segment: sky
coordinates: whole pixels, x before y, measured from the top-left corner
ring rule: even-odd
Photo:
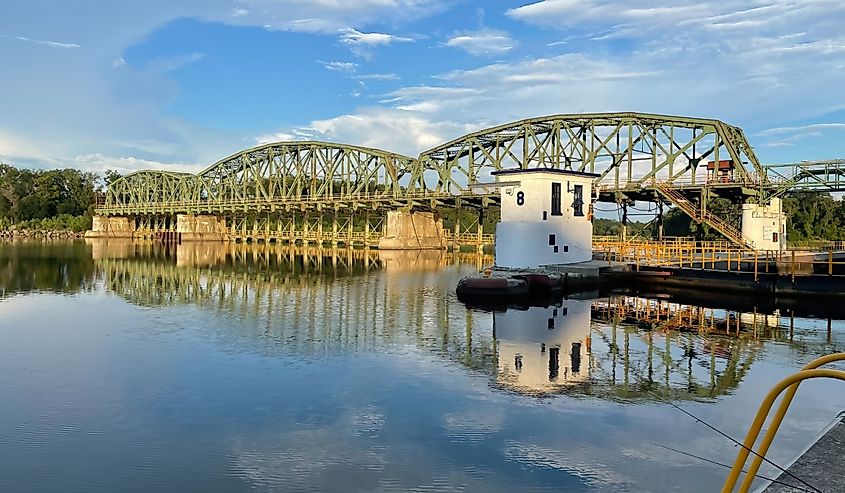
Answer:
[[[4,0],[0,24],[0,161],[31,168],[75,167],[86,171],[164,169],[195,172],[240,150],[271,141],[315,139],[376,147],[413,156],[440,143],[478,129],[523,118],[560,113],[636,111],[721,119],[744,129],[759,158],[767,164],[845,157],[845,3],[841,0],[672,0],[547,0],[543,1],[351,0]]]

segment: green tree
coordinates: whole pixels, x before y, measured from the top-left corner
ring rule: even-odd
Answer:
[[[840,201],[836,202],[830,194],[817,192],[794,192],[787,195],[783,201],[783,208],[787,216],[787,238],[794,241],[811,240],[830,240],[843,239],[845,235],[843,228],[845,224],[845,205]]]

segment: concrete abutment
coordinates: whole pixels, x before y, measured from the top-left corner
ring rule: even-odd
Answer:
[[[85,233],[85,238],[133,238],[135,230],[135,225],[131,218],[124,216],[98,216],[94,215],[92,219],[92,229]]]
[[[442,220],[436,213],[426,212],[389,211],[387,215],[384,236],[379,240],[378,249],[383,250],[409,250],[446,249],[446,242]]]
[[[201,215],[177,214],[176,219],[176,231],[180,236],[180,241],[229,241],[229,235],[225,220],[224,218],[213,215]]]

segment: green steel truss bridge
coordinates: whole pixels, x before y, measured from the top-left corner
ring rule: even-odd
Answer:
[[[226,157],[197,174],[162,171],[138,171],[111,182],[97,215],[133,217],[141,230],[172,229],[174,214],[211,214],[227,218],[227,224],[233,232],[282,231],[289,227],[315,232],[331,219],[332,239],[350,238],[363,228],[370,232],[378,229],[387,210],[431,210],[445,207],[477,210],[479,219],[472,225],[455,224],[454,239],[467,235],[479,239],[483,211],[499,202],[491,172],[506,169],[552,168],[597,173],[595,200],[625,205],[645,201],[677,206],[697,221],[709,224],[735,243],[744,243],[736,225],[708,211],[708,200],[717,196],[739,203],[764,203],[793,189],[832,191],[845,190],[845,160],[765,166],[760,163],[742,130],[718,120],[626,112],[622,113],[564,114],[526,119],[470,133],[412,157],[372,148],[318,141],[278,142],[251,148]],[[365,216],[364,224],[351,218]]]

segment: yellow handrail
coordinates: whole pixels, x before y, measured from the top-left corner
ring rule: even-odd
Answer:
[[[819,361],[818,367],[828,362],[845,359],[845,353],[838,353],[838,355],[832,355],[813,361],[808,366],[812,369],[804,369],[785,378],[776,384],[763,400],[748,432],[731,470],[722,488],[722,493],[732,493],[740,475],[756,442],[776,399],[786,390],[794,387],[796,392],[799,384],[805,380],[815,378],[831,378],[845,381],[845,371],[828,369],[820,369],[812,366]],[[739,493],[747,493],[754,476],[750,469],[747,476],[739,489]],[[785,399],[792,397],[788,395],[784,399],[786,407],[782,405],[784,415],[789,404]],[[782,421],[781,408],[775,418],[776,421],[779,415]],[[824,359],[836,356],[833,360]]]
[[[750,487],[776,434],[798,389],[800,382],[789,387],[767,431],[753,460],[745,478],[740,488],[740,491],[747,491]],[[812,370],[830,363],[838,361],[845,361],[845,353],[836,353],[813,360],[801,369],[803,370]]]

